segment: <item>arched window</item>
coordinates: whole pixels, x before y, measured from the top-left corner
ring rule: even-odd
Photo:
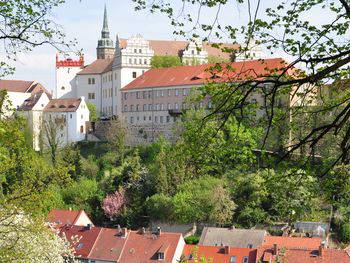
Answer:
[[[127,112],[127,105],[124,105],[124,112]]]

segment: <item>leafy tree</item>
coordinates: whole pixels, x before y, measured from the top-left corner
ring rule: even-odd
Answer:
[[[151,67],[154,68],[164,68],[178,66],[182,66],[182,63],[179,57],[178,56],[174,56],[166,55],[164,56],[156,55],[152,57],[151,62]]]
[[[179,186],[179,191],[173,196],[172,200],[174,211],[174,216],[177,221],[181,223],[208,222],[215,224],[222,225],[230,223],[232,218],[235,206],[234,202],[230,199],[230,195],[220,179],[215,178],[208,176],[204,176],[200,178],[188,181]]]
[[[61,159],[62,165],[66,167],[69,167],[69,173],[72,179],[77,180],[77,178],[81,176],[82,174],[82,158],[80,154],[80,152],[76,146],[70,145],[63,148],[60,155]]]
[[[114,219],[121,214],[123,206],[125,205],[127,201],[125,197],[125,191],[122,189],[106,196],[103,201],[102,208],[106,216],[110,218],[112,220]]]
[[[75,262],[74,257],[74,250],[64,237],[60,237],[46,226],[41,221],[31,217],[20,211],[13,209],[2,207],[0,214],[0,218],[1,222],[0,227],[0,257],[2,262],[36,262],[40,263],[49,262]]]
[[[117,152],[119,155],[120,162],[122,162],[124,158],[125,152],[126,132],[126,127],[122,120],[116,119],[118,120],[112,120],[109,122],[109,126],[106,135],[107,142],[110,150]]]
[[[173,220],[173,211],[172,198],[169,196],[163,193],[159,193],[147,198],[146,204],[148,215],[153,219],[158,219],[164,221],[169,221]]]
[[[249,105],[250,96],[255,93],[262,93],[266,103],[263,107],[267,120],[264,124],[264,135],[261,146],[264,150],[273,126],[278,125],[282,126],[286,119],[298,116],[298,108],[285,112],[284,118],[275,115],[275,109],[279,107],[280,101],[278,97],[282,94],[288,94],[293,101],[297,100],[307,102],[316,94],[325,88],[324,84],[343,85],[350,76],[350,43],[342,40],[350,34],[350,3],[344,0],[334,1],[321,0],[317,1],[307,0],[279,1],[264,3],[257,1],[241,0],[237,1],[237,13],[246,10],[247,20],[243,25],[239,23],[225,24],[220,24],[220,12],[225,7],[231,8],[231,2],[218,0],[208,1],[193,0],[189,1],[178,9],[174,2],[169,0],[160,0],[155,3],[151,0],[133,0],[136,6],[136,10],[149,9],[154,13],[159,12],[165,13],[169,18],[171,25],[175,27],[175,34],[179,35],[188,36],[186,32],[192,32],[192,37],[198,37],[203,34],[203,40],[208,40],[210,35],[219,38],[229,36],[233,44],[241,40],[242,44],[238,50],[225,50],[229,52],[235,51],[237,55],[249,57],[248,50],[256,44],[264,44],[270,54],[277,53],[291,58],[289,63],[285,62],[265,67],[264,72],[253,74],[247,78],[246,74],[239,74],[249,71],[248,67],[243,69],[237,68],[231,82],[236,82],[236,85],[227,85],[227,91],[230,97],[223,97],[222,103],[217,104],[214,112],[218,115],[236,115]],[[320,144],[323,138],[330,134],[341,135],[340,144],[340,151],[337,152],[332,165],[340,162],[345,164],[349,162],[350,137],[349,114],[350,110],[349,95],[334,103],[324,105],[322,101],[318,102],[324,111],[334,108],[341,108],[325,123],[317,123],[298,140],[289,145],[284,145],[281,157],[285,158],[297,151],[303,145],[311,149]],[[322,21],[318,23],[307,20],[311,17],[318,16],[320,11],[324,15]],[[212,21],[200,14],[207,13],[209,9],[216,11]],[[213,73],[231,70],[227,68],[216,67]],[[240,100],[231,99],[235,93],[243,95]],[[308,112],[315,115],[321,109],[313,108]],[[225,51],[218,43],[215,47]],[[269,87],[265,90],[261,90],[262,86]]]
[[[216,56],[209,55],[208,58],[208,62],[209,64],[224,63],[230,62],[230,60]]]
[[[89,120],[93,122],[98,121],[99,117],[98,110],[97,112],[96,105],[88,101],[86,101],[86,104],[89,110]]]
[[[9,66],[8,62],[17,60],[18,53],[31,51],[35,47],[43,45],[50,45],[60,50],[67,50],[75,43],[65,41],[65,34],[52,19],[51,14],[52,10],[64,2],[63,0],[50,0],[46,1],[34,0],[25,0],[21,1],[2,1],[1,6],[0,15],[3,18],[0,23],[0,37],[3,49],[7,60],[0,60],[0,77],[14,72],[14,68]]]
[[[350,223],[348,222],[349,223],[344,223],[341,227],[340,237],[342,241],[347,243],[348,242],[350,241]]]

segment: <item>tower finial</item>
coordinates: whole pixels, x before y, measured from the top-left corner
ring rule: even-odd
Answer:
[[[106,5],[105,3],[104,10],[104,16],[103,27],[102,31],[105,32],[109,32],[108,26],[107,11]]]

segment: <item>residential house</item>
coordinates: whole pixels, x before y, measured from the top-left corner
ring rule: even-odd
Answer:
[[[67,225],[86,226],[91,225],[91,226],[95,225],[93,223],[84,210],[78,210],[80,211],[74,210],[58,209],[54,209],[49,212],[49,213],[47,217],[47,222],[56,224],[57,225]]]
[[[260,247],[263,243],[267,233],[265,230],[245,229],[226,228],[208,227],[204,227],[198,244],[205,246],[227,246],[235,248],[251,248],[249,249]]]
[[[205,262],[226,263],[255,263],[256,259],[257,249],[241,248],[236,248],[228,246],[220,246],[186,245],[183,252],[183,259],[188,260],[185,262],[202,262],[201,259],[206,260]]]

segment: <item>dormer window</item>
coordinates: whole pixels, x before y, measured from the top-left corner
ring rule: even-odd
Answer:
[[[61,90],[65,90],[65,87],[63,86],[62,85]]]
[[[164,260],[164,253],[162,252],[158,252],[157,255],[157,259],[160,260]]]
[[[230,263],[236,263],[236,257],[235,256],[231,256],[230,259]]]

